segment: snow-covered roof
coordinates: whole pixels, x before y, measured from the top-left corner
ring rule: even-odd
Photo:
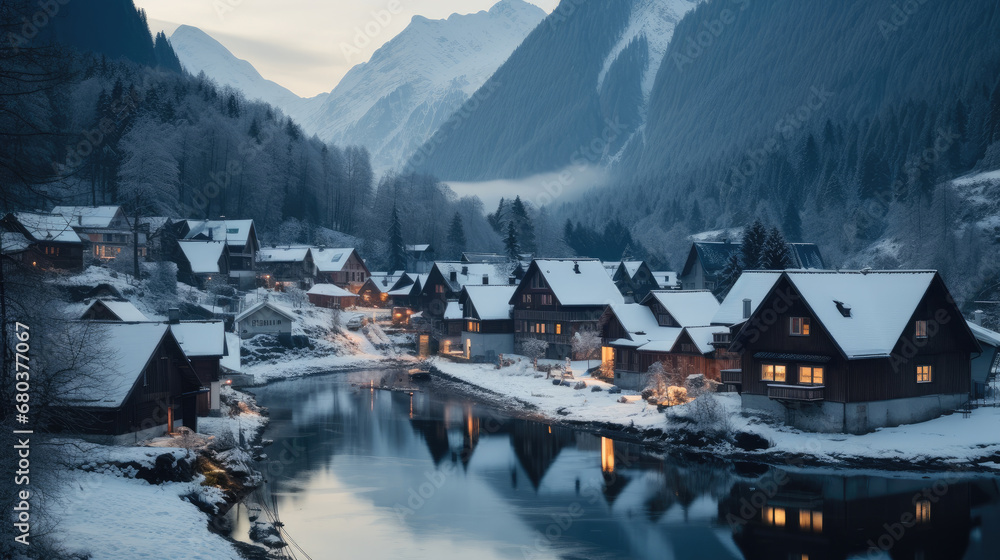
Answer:
[[[702,327],[689,327],[685,329],[688,334],[701,353],[704,354],[714,351],[712,344],[715,333],[729,333],[728,327],[718,326],[704,326]]]
[[[448,301],[446,307],[443,317],[443,319],[448,320],[459,320],[463,318],[463,315],[461,307],[458,301]]]
[[[219,241],[179,241],[178,244],[183,254],[190,264],[193,274],[211,274],[220,272],[219,261],[226,246],[225,242]]]
[[[164,227],[163,226],[172,220],[167,217],[159,216],[153,216],[149,217],[140,217],[139,224],[148,225],[150,234],[154,234]]]
[[[170,325],[170,329],[186,356],[190,358],[197,357],[220,357],[225,355],[227,346],[224,325],[223,321],[187,321]]]
[[[463,288],[476,313],[476,318],[483,321],[496,320],[505,320],[511,318],[511,306],[509,302],[518,286],[508,285],[479,286],[468,285]],[[464,315],[471,317],[470,310],[466,307]]]
[[[144,314],[129,301],[121,301],[97,299],[87,307],[87,312],[99,303],[104,305],[110,311],[122,321],[129,322],[144,322],[150,320]]]
[[[100,361],[85,375],[78,376],[69,382],[63,394],[67,401],[78,406],[103,407],[117,407],[123,403],[167,331],[166,323],[83,323],[81,328],[95,329],[87,335],[92,336],[104,346]]]
[[[744,299],[750,299],[751,305],[751,315],[755,310],[762,300],[769,292],[782,273],[775,271],[745,271],[737,280],[719,307],[711,321],[712,325],[734,325],[744,321],[743,306]]]
[[[220,362],[221,366],[236,372],[240,371],[241,362],[240,337],[237,333],[225,333],[226,341],[226,348],[227,352]]]
[[[24,212],[16,212],[13,216],[17,221],[27,232],[33,241],[46,242],[80,244],[82,240],[81,236],[74,231],[68,218],[59,214],[44,214]]]
[[[732,254],[736,253],[740,250],[741,244],[729,242],[695,242],[692,247],[696,252],[703,268],[709,274],[714,274],[720,272],[725,266]],[[684,273],[688,273],[688,267],[686,264]]]
[[[553,291],[560,304],[567,306],[622,304],[624,300],[620,292],[606,272],[601,262],[597,260],[579,259],[538,259],[533,262],[540,270],[547,283]]]
[[[508,262],[509,258],[505,255],[503,255],[496,253],[485,253],[463,252],[460,261],[468,263],[493,263],[495,264]]]
[[[336,297],[357,297],[357,295],[333,284],[323,283],[319,283],[310,288],[307,293],[313,295],[318,295]]]
[[[277,304],[267,301],[257,304],[247,309],[238,315],[235,319],[236,322],[239,322],[265,308],[265,307],[270,309],[290,320],[295,321],[295,315],[289,310]]]
[[[815,272],[788,271],[787,277],[848,359],[890,355],[922,298],[926,293],[936,273],[932,271]],[[836,302],[841,302],[850,308],[850,317],[845,317],[838,309]]]
[[[644,261],[622,261],[621,264],[625,269],[630,279],[634,279],[635,275],[644,263]]]
[[[0,232],[0,236],[2,236],[2,254],[11,254],[20,252],[25,250],[29,247],[31,242],[22,234],[17,232]]]
[[[326,248],[314,247],[312,250],[313,259],[316,266],[319,271],[325,273],[340,272],[348,261],[351,255],[355,252],[355,248]]]
[[[228,245],[240,247],[246,245],[253,227],[253,220],[185,220],[189,231],[184,239],[192,239],[202,236],[217,241],[225,241]]]
[[[373,272],[368,280],[379,292],[389,292],[403,276],[403,272],[394,272],[390,273],[380,272]]]
[[[430,244],[417,244],[415,245],[406,245],[405,250],[409,252],[425,252],[430,248]]]
[[[682,327],[664,327],[659,325],[651,309],[642,304],[617,304],[609,307],[609,312],[613,313],[627,333],[627,338],[610,341],[611,346],[629,346],[645,352],[669,353],[675,351],[678,340],[685,331],[703,355],[715,350],[711,343],[715,332],[727,332],[729,328],[716,326]]]
[[[71,225],[87,228],[106,228],[110,227],[111,223],[121,211],[121,206],[100,206],[96,207],[80,206],[58,206],[52,209],[52,214],[60,214],[70,219]]]
[[[720,306],[719,302],[711,292],[706,290],[690,291],[670,290],[658,291],[649,292],[642,302],[645,305],[654,300],[664,307],[667,311],[677,322],[681,327],[696,327],[709,325]]]
[[[967,321],[971,331],[979,342],[996,347],[1000,347],[1000,333],[991,330],[981,326],[971,321]]]
[[[619,267],[620,262],[616,261],[603,261],[601,264],[608,276],[613,278]]]
[[[452,261],[435,261],[434,266],[441,274],[445,282],[449,283],[453,292],[459,292],[465,285],[484,285],[483,278],[486,277],[487,284],[509,284],[510,273],[507,265],[488,263],[467,263]],[[451,280],[451,272],[455,272],[455,281]]]
[[[664,289],[676,286],[677,282],[677,273],[673,271],[654,271],[653,273],[654,279],[660,288]]]
[[[789,243],[793,264],[788,268],[803,269],[810,269],[821,270],[826,268],[824,261],[817,245],[812,243]]]
[[[309,246],[290,246],[284,247],[263,248],[258,251],[257,256],[258,263],[275,263],[304,262],[309,254],[310,250]]]

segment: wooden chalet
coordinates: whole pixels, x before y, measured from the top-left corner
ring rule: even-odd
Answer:
[[[357,295],[360,299],[360,304],[367,307],[377,307],[382,308],[394,305],[390,298],[390,292],[403,275],[405,273],[399,272],[386,273],[384,272],[373,272],[359,290]]]
[[[679,277],[681,288],[687,290],[698,290],[705,289],[714,291],[718,288],[722,273],[732,255],[740,251],[742,243],[725,242],[697,242],[693,243]],[[825,269],[824,261],[817,245],[812,243],[788,243],[792,261],[788,269]]]
[[[201,393],[197,397],[197,416],[219,415],[220,407],[221,375],[221,362],[229,353],[226,334],[223,321],[176,321],[176,310],[171,310],[172,316],[168,327],[187,358],[202,387],[207,387],[210,391]]]
[[[80,317],[81,320],[113,321],[128,322],[145,322],[150,320],[129,301],[119,301],[107,299],[97,299],[91,303]]]
[[[314,306],[333,309],[344,309],[357,305],[359,299],[357,295],[333,284],[319,283],[311,287],[307,293],[308,299]]]
[[[58,214],[49,214],[22,212],[8,213],[0,222],[0,227],[8,232],[21,234],[28,244],[18,255],[20,261],[26,265],[43,270],[52,269],[56,270],[79,271],[84,268],[84,258],[85,240],[73,229],[68,218]]]
[[[102,439],[108,439],[118,444],[133,443],[172,431],[182,425],[197,432],[198,395],[209,391],[201,383],[186,356],[166,323],[89,322],[87,328],[103,350],[100,362],[70,382],[63,395],[65,403],[60,409],[61,430]]]
[[[430,272],[435,262],[435,252],[433,247],[429,244],[414,244],[405,246],[407,260],[406,267],[406,271],[417,274],[426,274]]]
[[[652,291],[638,304],[610,305],[602,318],[602,362],[613,366],[615,384],[625,389],[642,390],[649,381],[648,371],[653,364],[661,363],[665,371],[684,375],[704,374],[707,379],[719,381],[721,371],[739,364],[728,351],[716,349],[712,344],[716,333],[728,332],[727,327],[709,326],[720,305],[710,291]]]
[[[511,285],[512,280],[507,265],[503,264],[483,263],[465,263],[453,261],[435,261],[421,289],[422,309],[427,317],[435,319],[442,318],[448,301],[457,301],[462,289],[467,285]]]
[[[367,266],[354,248],[337,248],[313,247],[311,251],[313,260],[317,269],[316,282],[321,283],[333,284],[353,293],[357,293],[371,275],[370,271]]]
[[[722,380],[740,389],[744,408],[768,411],[800,429],[828,432],[864,433],[877,428],[924,421],[957,408],[969,399],[971,378],[971,355],[982,349],[936,271],[882,271],[836,272],[782,271],[748,319],[736,326],[730,350],[742,354],[739,377],[724,375]]]
[[[253,220],[186,220],[179,223],[180,233],[179,239],[194,241],[222,242],[227,246],[228,262],[228,270],[224,273],[231,283],[244,290],[254,289],[256,281],[256,256],[260,246]]]
[[[660,288],[654,273],[645,261],[628,261],[624,260],[617,263],[605,263],[606,270],[610,264],[611,278],[627,301],[640,302],[650,292]]]
[[[509,302],[513,307],[515,345],[527,339],[543,340],[549,343],[546,358],[563,359],[572,353],[572,337],[577,332],[584,330],[600,331],[599,321],[609,305],[624,304],[624,299],[599,260],[592,259],[536,259],[531,263]]]
[[[311,249],[304,246],[289,246],[287,247],[274,247],[261,249],[257,255],[258,273],[266,287],[282,289],[289,287],[296,287],[307,289],[315,283],[316,269]]]
[[[468,285],[463,288],[458,301],[462,311],[461,326],[462,350],[467,358],[476,361],[495,361],[499,354],[509,354],[514,352],[514,330],[510,300],[518,287],[511,285]]]
[[[390,289],[388,293],[391,306],[402,307],[418,311],[422,308],[422,289],[428,278],[429,274],[418,274],[406,272],[402,274],[396,282]]]
[[[209,282],[216,280],[230,281],[230,256],[228,243],[220,241],[179,241],[176,263],[178,267],[178,280],[198,288],[202,288]]]
[[[138,251],[141,258],[147,257],[147,235],[143,228],[133,234],[131,224],[120,206],[58,206],[52,209],[52,214],[60,214],[69,219],[70,224],[78,234],[89,242],[89,258],[102,262],[106,262],[121,257],[124,253],[124,258],[132,259],[135,238],[138,237]]]

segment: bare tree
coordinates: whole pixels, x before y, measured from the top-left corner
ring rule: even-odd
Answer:
[[[595,331],[587,329],[576,332],[573,336],[572,341],[572,350],[577,359],[583,359],[587,360],[587,369],[590,369],[589,363],[591,359],[595,357],[601,346],[601,338]]]
[[[533,366],[536,371],[538,367],[537,362],[539,358],[543,357],[548,349],[549,343],[545,341],[536,339],[528,339],[519,343],[519,353],[533,360]]]

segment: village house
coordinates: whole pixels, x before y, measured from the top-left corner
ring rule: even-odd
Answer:
[[[608,275],[600,261],[593,259],[537,259],[532,262],[509,302],[514,308],[513,312],[515,347],[527,339],[541,340],[549,343],[545,358],[562,359],[572,354],[572,338],[575,333],[585,330],[600,332],[599,321],[609,305],[625,303],[623,297]]]
[[[319,307],[333,309],[345,309],[351,307],[356,306],[359,299],[357,295],[333,284],[320,283],[311,287],[307,293],[307,297],[312,305]]]
[[[91,334],[102,348],[100,363],[94,365],[70,382],[63,395],[66,406],[60,407],[61,430],[120,445],[159,436],[183,426],[197,431],[197,397],[210,389],[202,385],[186,356],[166,323],[91,322]]]
[[[302,246],[280,247],[262,248],[257,255],[257,259],[260,278],[268,289],[282,289],[290,287],[298,287],[307,289],[314,284],[316,273],[316,268],[310,247]]]
[[[465,263],[453,261],[436,261],[431,269],[421,289],[422,305],[426,316],[436,319],[442,318],[448,301],[456,301],[464,286],[469,285],[512,285],[512,280],[508,265],[487,263]]]
[[[92,259],[102,262],[106,262],[120,257],[124,254],[125,258],[131,260],[133,256],[134,238],[138,234],[138,250],[140,258],[145,258],[147,254],[147,236],[143,228],[134,233],[131,225],[120,206],[100,206],[96,207],[80,206],[56,206],[51,213],[62,215],[69,219],[71,227],[84,239],[88,240],[90,246],[88,254]]]
[[[256,255],[260,247],[253,220],[186,220],[179,223],[180,231],[179,238],[187,241],[222,242],[227,246],[228,262],[226,274],[230,282],[242,290],[249,290],[255,288],[256,276]]]
[[[693,243],[679,277],[682,290],[698,290],[705,289],[713,291],[718,288],[722,273],[731,255],[739,253],[742,243],[725,242],[697,242]],[[825,265],[817,245],[810,243],[788,243],[792,261],[787,269],[825,269]]]
[[[197,411],[198,416],[218,416],[220,411],[221,371],[220,366],[222,359],[229,353],[223,321],[178,321],[179,311],[175,309],[170,309],[169,328],[188,360],[202,387],[207,387],[210,391],[201,393],[197,397],[198,404]]]
[[[174,260],[177,247],[177,224],[167,217],[159,216],[145,216],[139,218],[140,230],[146,239],[145,244],[146,251],[145,255],[148,260],[158,261],[163,260]]]
[[[406,267],[406,271],[417,274],[425,274],[429,273],[435,262],[435,252],[433,248],[430,244],[415,244],[405,246],[407,260]]]
[[[0,253],[4,258],[4,264],[11,263],[18,263],[23,266],[31,267],[31,257],[32,253],[29,250],[31,246],[31,242],[22,234],[18,232],[4,231],[0,231]]]
[[[677,273],[672,271],[653,271],[654,281],[657,283],[658,289],[662,290],[671,289],[679,289],[678,278]]]
[[[712,344],[716,333],[729,332],[726,327],[710,326],[711,320],[719,308],[719,304],[710,291],[651,291],[639,304],[629,303],[609,306],[602,319],[602,364],[613,367],[615,384],[625,389],[642,390],[649,381],[649,369],[653,364],[661,363],[665,372],[679,374],[685,378],[690,375],[703,374],[707,379],[719,381],[721,370],[735,367],[739,362],[725,350],[719,351]]]
[[[265,301],[250,307],[235,318],[236,330],[243,340],[261,334],[272,335],[281,338],[290,338],[295,318],[293,313],[276,304]]]
[[[761,299],[746,319],[735,330],[730,350],[741,354],[740,378],[722,378],[739,389],[744,408],[765,411],[800,429],[825,432],[863,433],[882,427],[925,421],[957,408],[969,399],[971,378],[971,355],[981,353],[981,348],[936,271],[870,271],[850,272],[784,271]]]
[[[208,282],[215,281],[227,282],[229,278],[230,255],[228,245],[222,241],[202,241],[178,241],[177,262],[178,269],[177,276],[178,280],[198,288],[204,288]]]
[[[313,260],[317,269],[316,282],[336,285],[356,294],[372,274],[355,249],[351,248],[337,248],[313,247],[311,251]]]
[[[461,329],[460,333],[462,349],[466,358],[475,361],[494,362],[499,354],[510,354],[514,352],[514,330],[510,300],[518,287],[510,285],[470,285],[463,286],[458,302],[462,310]]]
[[[376,307],[383,308],[393,305],[389,293],[394,285],[397,283],[404,274],[402,271],[389,273],[383,272],[373,272],[359,290],[358,294],[361,304],[367,307]]]
[[[617,262],[605,262],[604,266],[609,273],[613,281],[627,301],[639,302],[651,291],[659,289],[659,285],[651,269],[645,261],[624,260]]]
[[[973,398],[984,398],[986,391],[986,384],[995,377],[1000,369],[1000,334],[982,326],[982,311],[976,311],[974,319],[967,324],[982,347],[982,353],[972,359]]]
[[[419,312],[422,307],[422,299],[421,295],[423,286],[427,280],[429,274],[417,274],[408,272],[401,275],[397,281],[391,288],[389,292],[389,300],[394,307],[405,307]]]
[[[47,214],[23,212],[6,214],[0,224],[5,231],[20,234],[28,241],[29,245],[20,255],[22,262],[29,266],[36,267],[42,270],[51,269],[74,271],[81,271],[84,266],[84,240],[72,227],[68,218],[58,214]]]
[[[89,305],[80,318],[82,320],[133,322],[144,322],[149,320],[144,314],[129,301],[119,301],[107,299],[97,299]]]

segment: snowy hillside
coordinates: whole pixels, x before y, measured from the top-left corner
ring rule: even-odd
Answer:
[[[374,166],[379,169],[397,166],[428,138],[465,101],[484,83],[546,15],[540,8],[520,0],[503,0],[487,11],[466,15],[454,14],[445,20],[430,20],[416,15],[406,29],[374,53],[370,61],[356,66],[339,83],[312,118],[301,122],[306,130],[336,143],[365,145],[372,153]]]
[[[220,85],[227,85],[242,91],[248,99],[264,101],[282,110],[299,122],[310,108],[318,107],[329,94],[324,94],[308,99],[302,98],[277,83],[266,79],[247,61],[236,57],[223,45],[206,33],[195,27],[183,25],[176,29],[169,40],[183,66],[190,74],[197,75],[202,72],[208,77]]]

